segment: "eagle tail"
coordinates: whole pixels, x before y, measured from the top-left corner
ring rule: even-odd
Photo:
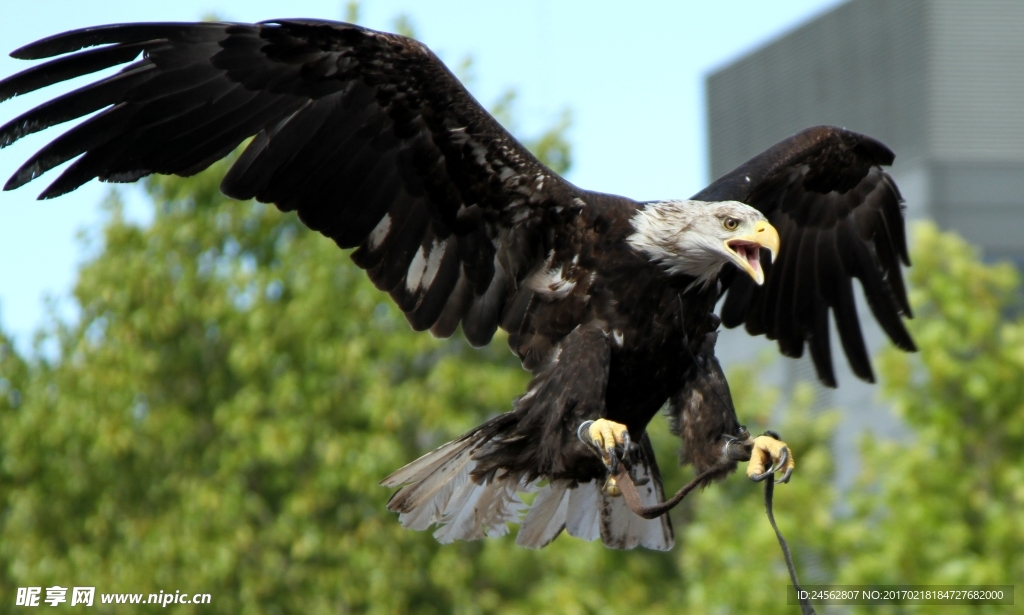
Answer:
[[[603,492],[601,481],[581,482],[565,479],[527,481],[522,475],[500,469],[483,478],[472,476],[477,464],[475,457],[500,441],[488,423],[481,427],[436,449],[396,471],[380,483],[387,487],[401,487],[388,502],[388,509],[399,513],[399,520],[406,529],[423,530],[437,524],[434,536],[441,543],[501,536],[509,532],[509,523],[521,523],[516,542],[526,548],[543,548],[565,530],[573,536],[587,540],[601,539],[607,547],[629,550],[638,546],[659,550],[670,550],[674,543],[672,526],[667,516],[651,520],[642,519],[630,510],[623,497],[612,497]],[[633,475],[642,501],[647,506],[664,500],[658,469],[645,458],[634,465]],[[531,506],[524,503],[519,494],[539,491]]]
[[[541,488],[522,523],[517,535],[516,544],[523,547],[539,549],[546,546],[556,538],[566,526],[566,522],[569,500],[570,480],[555,480]]]
[[[423,531],[434,524],[439,525],[433,536],[441,543],[449,543],[455,540],[472,540],[509,533],[508,522],[519,522],[522,513],[527,507],[520,497],[520,493],[534,491],[533,483],[528,483],[519,476],[500,470],[486,479],[475,479],[471,476],[476,464],[472,456],[490,441],[492,434],[482,429],[477,429],[429,453],[398,470],[380,483],[387,487],[402,486],[388,502],[388,509],[400,513],[399,519],[404,527]]]
[[[667,516],[649,520],[641,518],[631,511],[623,498],[606,495],[599,480],[579,484],[569,480],[554,480],[541,488],[519,530],[516,543],[527,548],[541,548],[550,543],[564,528],[570,535],[586,540],[600,539],[608,547],[618,549],[631,549],[639,546],[662,551],[671,549],[674,543],[673,529]],[[660,478],[643,462],[633,470],[638,484],[638,492],[644,505],[648,506],[661,502],[663,498]]]

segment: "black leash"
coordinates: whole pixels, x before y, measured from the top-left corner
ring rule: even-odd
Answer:
[[[660,503],[648,506],[643,505],[631,476],[624,464],[619,464],[618,472],[613,477],[624,499],[631,510],[640,517],[647,519],[654,519],[668,512],[677,505],[695,488],[705,479],[715,473],[719,469],[713,468],[702,473],[685,485],[670,499]],[[803,615],[816,615],[815,611],[803,593],[798,580],[790,549],[775,520],[773,510],[774,480],[769,476],[765,483],[765,505],[767,516],[781,547],[790,577],[797,593]]]
[[[627,504],[634,513],[646,519],[653,519],[666,513],[672,509],[706,478],[718,471],[718,468],[712,468],[702,473],[685,485],[670,500],[650,506],[643,505],[630,475],[624,464],[620,464],[614,478]],[[770,474],[761,475],[760,480],[765,480],[765,506],[768,519],[782,550],[789,574],[797,593],[803,615],[817,615],[807,598],[803,596],[788,544],[777,525],[773,511],[774,477]],[[723,398],[712,384],[690,348],[684,329],[684,346],[690,354],[696,368],[707,385],[714,393],[724,408],[729,409]],[[677,295],[680,313],[680,328],[683,329],[683,306],[681,296]]]
[[[765,507],[768,518],[777,538],[784,555],[789,574],[796,591],[803,615],[816,615],[815,611],[803,592],[797,579],[797,575],[788,544],[778,527],[773,514],[773,504],[774,480],[770,479],[765,482]]]

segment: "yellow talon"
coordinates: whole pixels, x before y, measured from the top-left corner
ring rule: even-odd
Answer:
[[[610,465],[614,448],[618,445],[627,447],[630,441],[628,430],[625,425],[604,419],[596,419],[589,427],[588,434],[592,443],[601,453],[602,458],[606,465]]]
[[[776,483],[785,483],[789,481],[790,476],[795,468],[795,459],[787,444],[780,440],[768,435],[762,435],[753,439],[753,448],[747,468],[747,475],[751,480],[760,481],[772,474],[782,473]]]

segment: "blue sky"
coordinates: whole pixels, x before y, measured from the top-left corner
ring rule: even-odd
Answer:
[[[703,78],[708,73],[840,3],[836,0],[719,0],[715,2],[633,2],[526,0],[502,1],[435,0],[365,0],[360,6],[361,24],[388,31],[400,13],[409,16],[420,38],[452,66],[470,54],[474,59],[469,88],[480,101],[488,105],[510,86],[519,92],[516,111],[519,133],[528,136],[555,121],[564,109],[571,109],[574,120],[570,135],[575,161],[568,178],[581,187],[643,199],[687,197],[707,183]],[[75,317],[67,299],[79,264],[89,253],[77,235],[96,230],[104,218],[99,205],[110,188],[94,181],[72,194],[47,202],[33,199],[59,171],[52,173],[14,192],[0,193],[0,325],[26,351],[34,331],[45,322],[44,296],[54,297],[66,317]],[[31,2],[0,2],[0,22],[4,27],[0,75],[7,76],[29,66],[5,55],[23,44],[73,28],[128,21],[190,21],[211,13],[228,20],[249,21],[286,17],[344,18],[345,0],[177,0],[171,3],[139,0],[35,0]],[[0,151],[0,183],[32,153],[62,131],[52,129]],[[4,123],[62,90],[54,88],[0,104],[0,123]],[[132,215],[144,219],[145,210],[128,190]]]

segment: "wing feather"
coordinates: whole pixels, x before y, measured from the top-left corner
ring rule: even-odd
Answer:
[[[898,347],[911,351],[916,348],[902,321],[912,316],[900,267],[909,264],[901,197],[892,179],[880,167],[893,163],[893,153],[876,140],[839,128],[819,125],[786,139],[719,179],[693,198],[700,200],[739,200],[761,210],[780,233],[781,247],[775,263],[765,267],[765,284],[760,288],[744,277],[728,271],[722,276],[723,292],[728,292],[721,310],[723,324],[732,328],[743,323],[749,332],[777,340],[782,354],[799,358],[808,344],[819,377],[828,387],[836,385],[829,338],[828,313],[833,313],[842,346],[854,373],[863,380],[874,381],[854,300],[852,279],[860,280],[874,318]]]
[[[444,244],[444,251],[438,266],[438,271],[435,278],[427,283],[419,293],[419,299],[415,307],[406,313],[410,324],[414,330],[420,331],[425,330],[438,321],[459,279],[459,265],[457,249],[449,242]]]
[[[5,147],[21,138],[58,124],[80,118],[108,106],[118,104],[130,89],[143,83],[157,74],[152,66],[137,66],[133,69],[124,71],[115,76],[81,88],[40,105],[0,127],[0,147]],[[22,184],[12,185],[9,180],[7,189],[14,189]]]
[[[105,47],[57,59],[25,70],[5,80],[5,86],[0,89],[0,102],[15,96],[25,94],[47,86],[56,81],[69,80],[134,60],[146,47],[146,43],[131,43],[112,47]]]
[[[107,181],[133,181],[151,173],[192,175],[251,140],[221,184],[227,196],[273,203],[346,248],[359,248],[352,256],[380,289],[390,292],[414,328],[450,336],[461,323],[472,344],[486,344],[510,310],[507,304],[557,241],[561,211],[570,212],[580,192],[544,166],[487,114],[435,55],[415,40],[340,23],[309,20],[283,20],[257,24],[197,23],[121,24],[68,32],[22,47],[12,55],[26,59],[56,58],[0,82],[0,100],[122,64],[122,71],[53,99],[0,128],[0,148],[36,131],[96,113],[40,150],[6,183],[10,190],[63,163],[74,160],[41,195],[45,199],[69,192],[94,178]]]

